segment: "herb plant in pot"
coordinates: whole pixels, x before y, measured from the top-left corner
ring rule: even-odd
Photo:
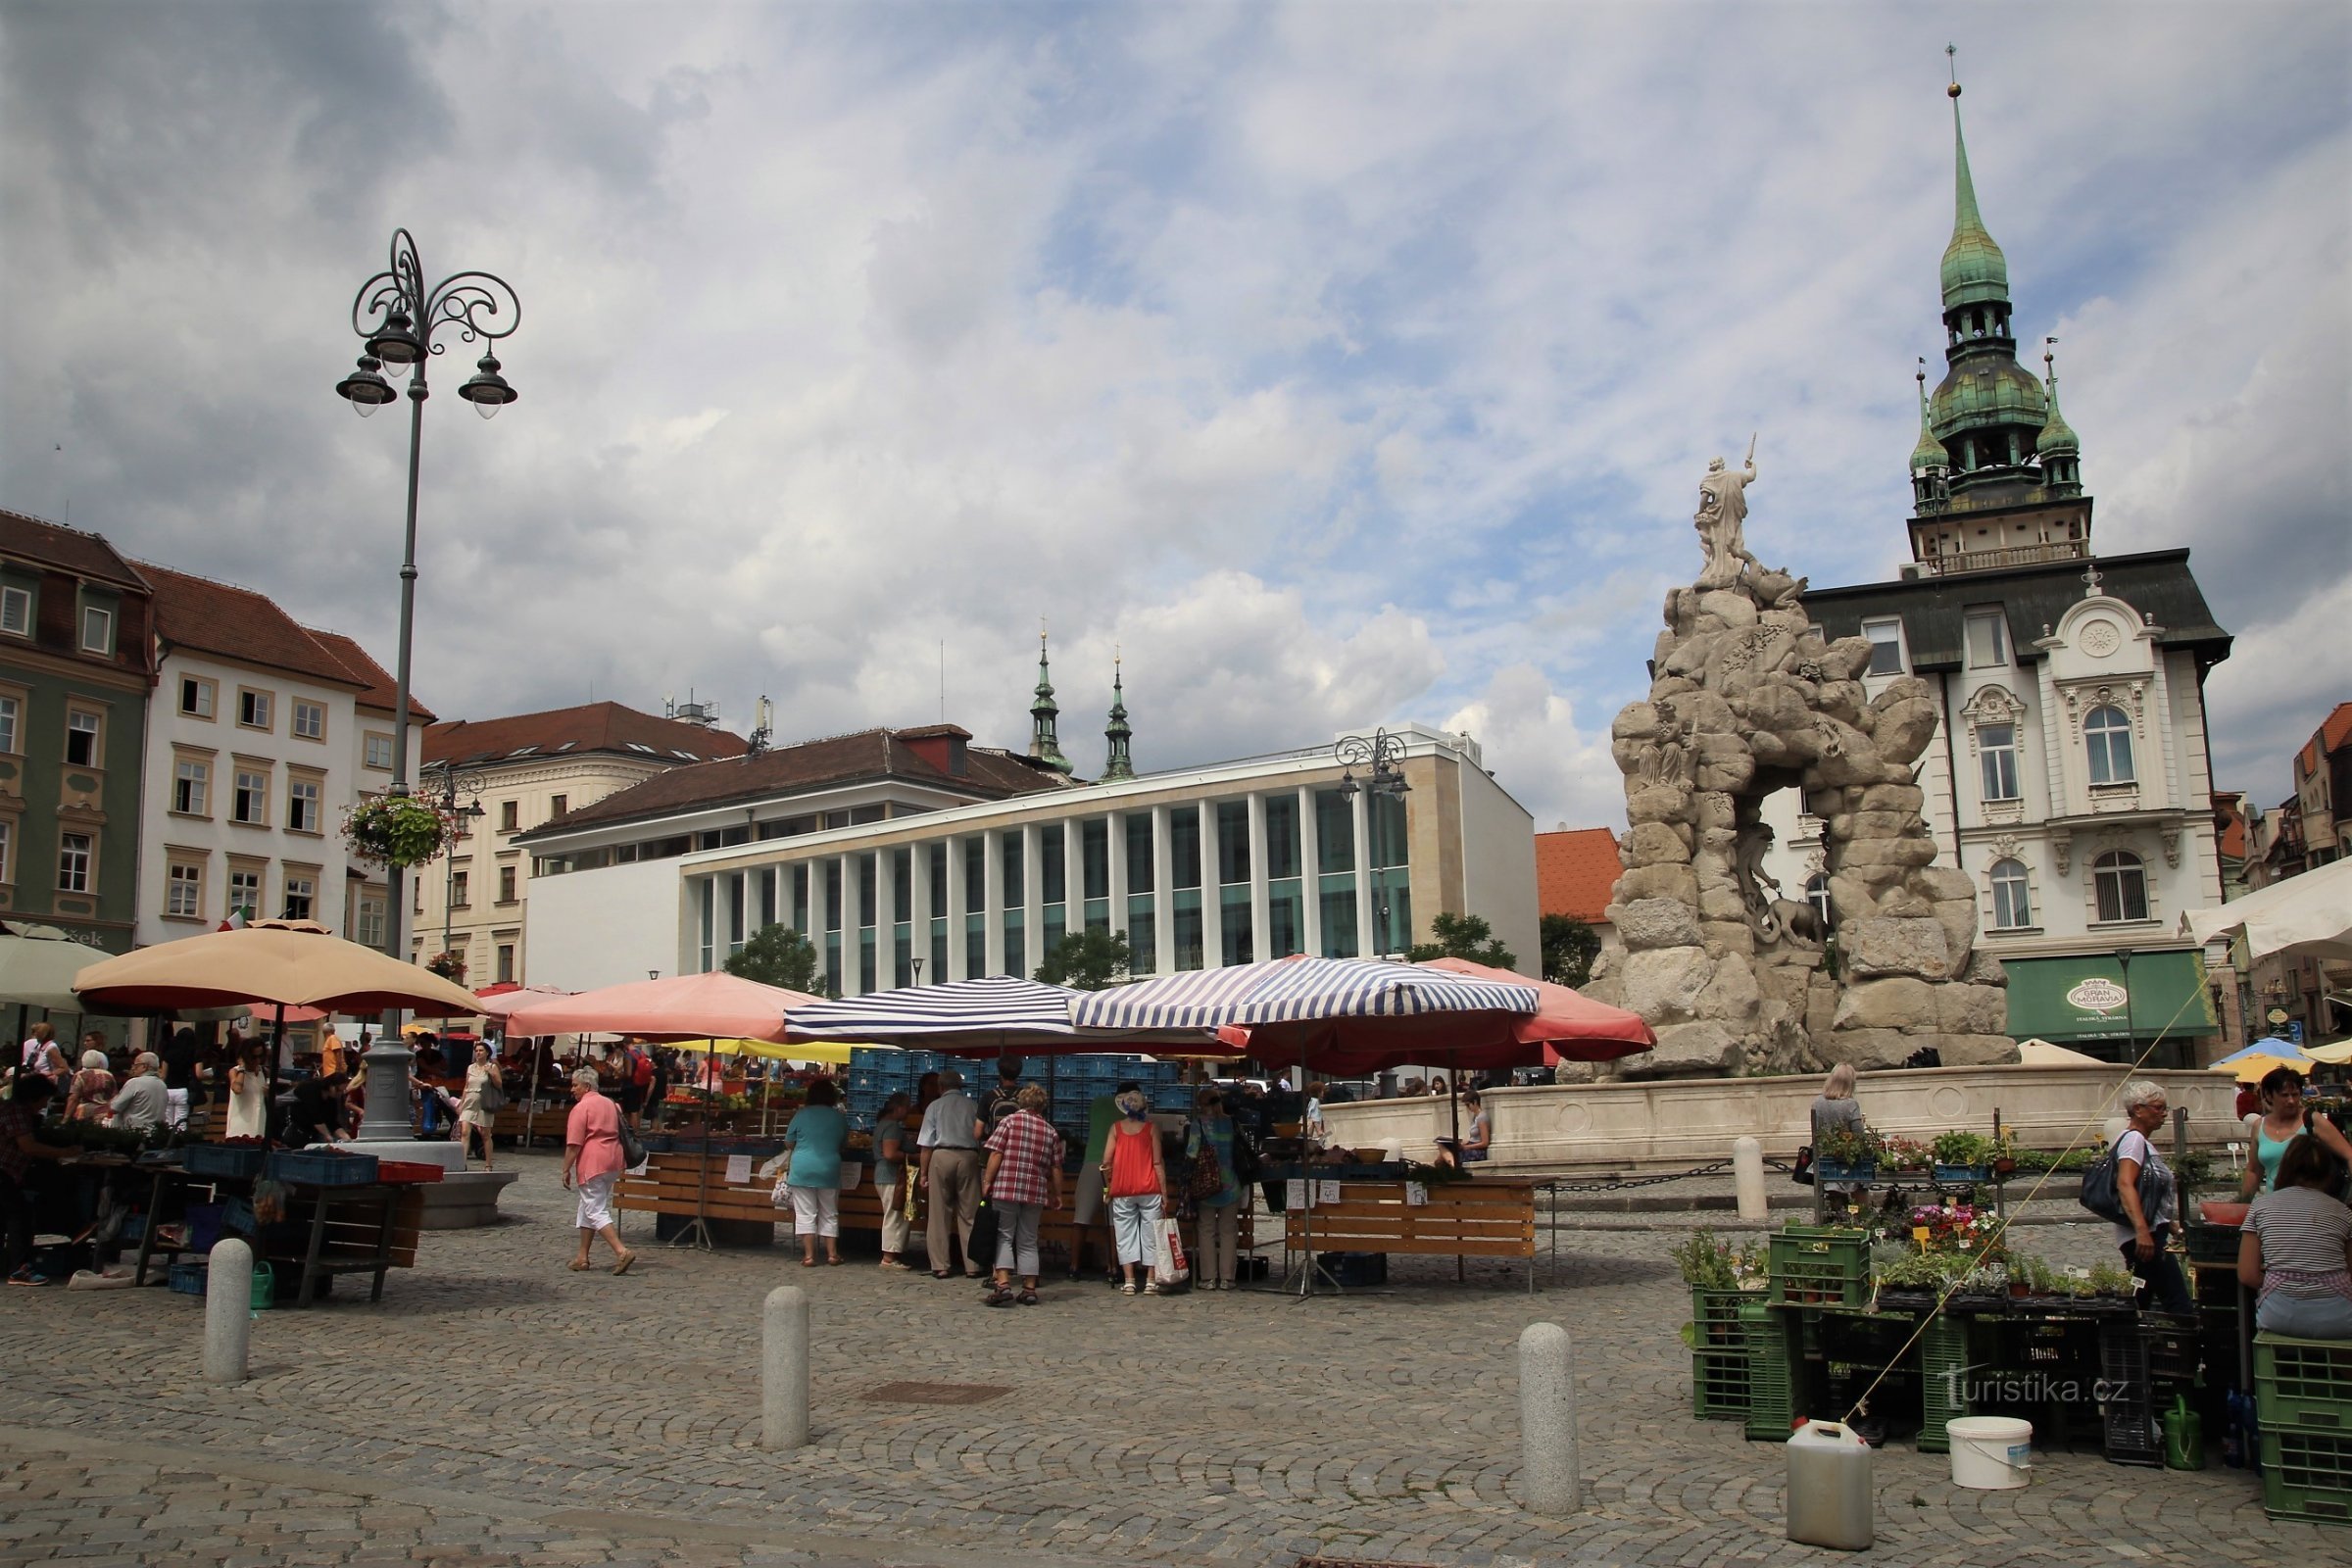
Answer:
[[[1989,1179],[1996,1147],[1992,1139],[1976,1133],[1954,1130],[1938,1134],[1932,1145],[1935,1179],[1939,1183],[1980,1183]]]

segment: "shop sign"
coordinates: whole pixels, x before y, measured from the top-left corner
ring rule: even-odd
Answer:
[[[2125,987],[2106,977],[2095,976],[2081,981],[2065,994],[2067,1004],[2079,1010],[2105,1016],[2125,1007],[2129,1001],[2129,993]]]

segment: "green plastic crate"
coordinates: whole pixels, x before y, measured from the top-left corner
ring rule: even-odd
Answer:
[[[2233,1270],[2240,1250],[2241,1229],[2237,1226],[2223,1226],[2192,1222],[2185,1227],[2184,1240],[2187,1256],[2192,1264],[2209,1266],[2222,1265]]]
[[[2352,1436],[2286,1430],[2264,1430],[2261,1442],[2264,1503],[2268,1517],[2316,1523],[2352,1524]]]
[[[1694,1350],[1744,1354],[1744,1342],[1740,1331],[1740,1310],[1745,1300],[1757,1298],[1753,1294],[1737,1290],[1715,1290],[1694,1287],[1691,1292]]]
[[[1793,1314],[1778,1310],[1765,1302],[1743,1302],[1739,1313],[1745,1341],[1748,1382],[1744,1436],[1753,1441],[1786,1442],[1791,1430],[1797,1401],[1795,1385],[1798,1370]]]
[[[1701,1350],[1692,1354],[1693,1415],[1702,1420],[1745,1420],[1749,1412],[1749,1361],[1744,1349],[1733,1352]]]
[[[1974,1413],[1966,1394],[1966,1373],[1988,1359],[1983,1344],[1985,1337],[1973,1318],[1937,1317],[1930,1320],[1919,1341],[1922,1405],[1922,1421],[1916,1446],[1921,1452],[1939,1453],[1949,1452],[1948,1421]]]
[[[1769,1299],[1778,1303],[1818,1306],[1863,1306],[1869,1298],[1869,1241],[1866,1231],[1791,1225],[1768,1238]]]
[[[2261,1428],[2338,1434],[2352,1440],[2352,1342],[2302,1340],[2259,1331],[2254,1340],[2255,1394]]]

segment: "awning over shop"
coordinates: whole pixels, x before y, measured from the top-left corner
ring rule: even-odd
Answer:
[[[2200,951],[2134,953],[2127,966],[2115,954],[2003,960],[2008,976],[2008,1031],[2015,1038],[2038,1037],[2052,1041],[2183,1039],[2214,1033],[2218,1026]]]

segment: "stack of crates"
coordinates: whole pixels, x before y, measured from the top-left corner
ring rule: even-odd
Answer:
[[[1799,1306],[1864,1306],[1870,1295],[1869,1241],[1866,1231],[1830,1227],[1803,1226],[1792,1223],[1768,1238],[1769,1298],[1772,1302]]]
[[[2147,1346],[2135,1318],[2111,1318],[2100,1324],[2099,1342],[2102,1404],[2102,1453],[2110,1462],[2155,1466],[2162,1464],[2162,1435],[2155,1410]]]
[[[2264,1502],[2268,1517],[2343,1526],[2352,1523],[2352,1341],[2298,1340],[2263,1331],[2255,1336],[2255,1393],[2260,1435]]]
[[[1181,1081],[1182,1063],[1148,1059],[1140,1055],[1102,1054],[1032,1059],[1024,1064],[1021,1081],[1052,1087],[1052,1102],[1047,1114],[1066,1139],[1083,1146],[1094,1100],[1111,1094],[1120,1082],[1140,1083],[1156,1110],[1191,1110],[1194,1088]],[[953,1067],[964,1075],[967,1091],[983,1091],[996,1081],[994,1057],[967,1057],[932,1051],[855,1047],[849,1069],[844,1106],[855,1129],[870,1130],[883,1102],[894,1093],[915,1094],[924,1074]]]
[[[1738,1324],[1743,1340],[1747,1363],[1747,1404],[1742,1435],[1749,1441],[1785,1442],[1788,1438],[1801,1405],[1799,1379],[1804,1365],[1799,1347],[1800,1313],[1756,1300],[1751,1294],[1738,1307]]]
[[[1693,1414],[1700,1419],[1746,1420],[1749,1405],[1746,1341],[1740,1316],[1741,1304],[1755,1298],[1751,1292],[1692,1288],[1693,1326],[1692,1356]]]
[[[1921,1452],[1949,1452],[1948,1421],[1974,1413],[1967,1396],[1967,1375],[1985,1361],[1984,1333],[1976,1317],[1936,1314],[1929,1319],[1919,1341],[1922,1420],[1916,1445]]]

